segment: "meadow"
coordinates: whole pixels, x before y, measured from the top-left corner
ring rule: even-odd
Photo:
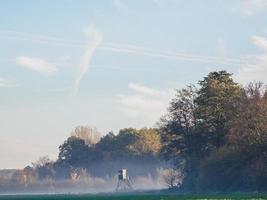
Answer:
[[[237,193],[233,194],[195,194],[197,195],[191,194],[160,194],[162,193],[156,194],[140,194],[136,193],[138,194],[101,194],[97,195],[85,194],[70,194],[48,195],[4,195],[0,196],[0,200],[176,200],[193,199],[197,200],[204,199],[216,200],[216,199],[220,200],[225,199],[234,199],[238,200],[243,199],[251,199],[249,200],[256,199],[267,199],[267,194],[241,194]]]

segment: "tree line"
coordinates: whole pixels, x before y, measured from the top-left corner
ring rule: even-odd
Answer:
[[[159,169],[169,169],[163,178],[167,186],[174,190],[186,192],[266,191],[267,185],[267,88],[261,83],[253,82],[243,86],[234,81],[231,74],[225,71],[219,71],[210,73],[195,85],[190,85],[182,89],[176,90],[175,96],[170,102],[167,113],[158,121],[155,127],[138,129],[130,128],[121,129],[117,135],[111,132],[102,137],[96,128],[81,126],[76,127],[68,138],[59,147],[59,153],[56,161],[52,161],[45,156],[31,166],[13,174],[10,182],[2,178],[7,183],[15,184],[16,181],[21,183],[48,180],[56,180],[79,179],[87,174],[96,177],[112,177],[121,168],[127,168],[133,177],[142,176],[156,177]],[[16,177],[24,177],[18,181]]]

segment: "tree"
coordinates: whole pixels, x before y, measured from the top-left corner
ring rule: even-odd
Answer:
[[[35,167],[35,169],[43,166],[49,163],[52,163],[52,160],[48,157],[50,156],[45,155],[47,156],[44,156],[40,157],[37,161],[32,163],[33,167],[34,169]]]
[[[29,166],[28,166],[23,169],[23,173],[25,174],[26,179],[26,183],[27,185],[34,184],[36,182],[37,178],[36,170],[33,170],[35,169]]]
[[[241,89],[239,85],[232,80],[231,76],[233,75],[224,71],[220,71],[218,72],[210,72],[207,77],[205,77],[203,81],[199,81],[200,88],[197,93],[197,98],[195,99],[196,107],[195,114],[198,126],[201,132],[205,133],[206,138],[207,142],[207,150],[208,150],[222,146],[225,142],[225,136],[229,129],[230,124],[232,120],[236,115],[235,108],[238,101],[240,97],[240,93]]]
[[[73,137],[69,137],[63,144],[59,146],[59,149],[58,162],[62,164],[66,164],[73,167],[86,167],[88,163],[90,160],[88,156],[93,154],[89,153],[92,151],[88,145],[86,145],[84,140],[71,136]]]
[[[201,144],[202,144],[200,135],[197,134],[195,125],[196,125],[195,113],[194,113],[196,105],[195,104],[195,99],[197,95],[195,87],[191,85],[186,88],[181,90],[177,90],[175,98],[171,100],[167,115],[161,119],[159,123],[158,123],[161,136],[162,145],[161,152],[162,157],[166,160],[173,160],[176,164],[180,165],[180,164],[184,165],[186,160],[194,154],[197,154],[201,152]]]
[[[168,113],[159,123],[159,128],[161,135],[162,145],[161,154],[164,159],[168,161],[173,161],[175,166],[173,167],[179,169],[185,177],[183,186],[188,188],[193,189],[192,183],[196,176],[197,171],[198,163],[201,157],[203,150],[204,143],[202,135],[198,131],[196,125],[195,109],[196,107],[195,100],[197,96],[197,92],[195,86],[189,86],[186,88],[181,90],[177,90],[175,98],[171,100],[170,106],[168,109]]]
[[[95,145],[96,143],[100,141],[101,135],[101,134],[95,127],[85,126],[78,126],[72,131],[71,136],[76,137],[85,141],[85,145],[86,144],[89,146]]]
[[[164,174],[163,178],[167,186],[171,189],[176,189],[180,187],[182,183],[183,177],[183,173],[181,171],[172,169],[168,169],[167,171],[168,172]]]
[[[103,151],[113,151],[115,148],[115,139],[116,137],[113,132],[109,132],[107,135],[103,136],[100,140],[96,145],[96,148],[100,150],[101,149]]]
[[[249,146],[263,146],[267,145],[267,126],[266,122],[267,118],[267,88],[261,83],[250,83],[246,88],[242,89],[242,93],[241,98],[237,107],[237,115],[231,126],[230,133],[227,138],[228,139],[228,143],[238,145],[239,147],[243,147],[247,148]],[[264,150],[265,148],[261,149]]]
[[[42,156],[34,163],[32,163],[33,167],[33,169],[37,172],[38,176],[38,179],[42,180],[45,179],[50,178],[55,176],[54,163],[48,156]]]
[[[111,132],[100,139],[102,140],[95,145],[95,154],[97,158],[96,164],[97,168],[93,167],[88,170],[94,174],[99,174],[103,175],[103,171],[109,175],[113,175],[118,169],[123,168],[127,168],[131,172],[131,176],[143,175],[147,175],[149,173],[153,175],[156,174],[156,168],[162,166],[163,164],[158,157],[158,153],[161,145],[159,133],[155,129],[151,129],[145,128],[139,130],[131,128],[124,128],[126,129],[121,129],[117,135],[115,135]]]
[[[209,156],[202,161],[199,172],[198,186],[201,191],[207,190],[214,191],[264,191],[267,184],[267,127],[266,123],[267,117],[267,89],[260,83],[250,83],[246,88],[242,88],[240,97],[235,108],[236,114],[230,124],[229,131],[226,136],[226,144],[223,146],[211,152]]]
[[[132,151],[127,147],[130,145],[136,140],[137,130],[132,128],[124,128],[126,129],[121,129],[116,137],[112,132],[111,132],[102,138],[101,139],[99,143],[97,143],[96,148],[97,152],[100,152],[101,155],[104,160],[114,160],[126,158],[130,159],[133,155]]]
[[[143,156],[144,155],[154,155],[154,156],[158,154],[161,148],[161,142],[160,135],[156,129],[148,128],[145,128],[138,130],[136,134],[136,138],[134,142],[128,145],[128,149],[133,152],[134,152],[134,154]]]
[[[183,170],[185,177],[183,187],[192,190],[196,187],[197,178],[200,164],[202,160],[209,156],[211,151],[224,145],[226,135],[229,131],[229,127],[236,113],[235,105],[240,97],[240,86],[232,80],[231,75],[225,71],[220,71],[218,72],[211,72],[203,81],[199,81],[200,88],[196,90],[196,87],[192,86],[177,91],[175,98],[171,101],[167,116],[162,119],[160,123],[160,131],[161,133],[163,146],[161,152],[164,159],[169,160],[173,160],[176,168]]]

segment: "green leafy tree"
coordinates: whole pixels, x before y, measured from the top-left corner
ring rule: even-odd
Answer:
[[[225,136],[228,131],[233,118],[236,116],[236,111],[235,107],[239,100],[241,88],[237,83],[232,80],[232,74],[225,71],[220,71],[218,72],[210,72],[207,77],[205,77],[203,81],[199,81],[200,88],[197,93],[197,98],[195,99],[196,107],[195,114],[198,124],[198,130],[205,134],[207,142],[207,149],[210,150],[210,149],[222,146],[225,142]]]
[[[204,143],[202,135],[198,131],[196,127],[196,122],[195,111],[196,107],[195,100],[197,96],[197,89],[193,86],[189,86],[186,88],[181,90],[177,90],[175,98],[171,101],[170,106],[168,109],[168,114],[159,122],[162,141],[162,145],[161,154],[164,159],[168,161],[173,161],[176,169],[177,168],[182,172],[184,177],[183,184],[183,189],[188,188],[193,189],[199,160],[202,156],[203,149]]]
[[[97,151],[101,156],[103,160],[115,160],[124,158],[128,158],[130,159],[133,154],[128,147],[131,144],[136,140],[137,130],[135,129],[130,128],[126,128],[119,131],[118,135],[115,136],[112,132],[101,138],[100,142],[96,144],[96,149]]]
[[[170,106],[168,109],[168,114],[160,120],[159,125],[159,129],[161,133],[162,145],[161,154],[165,160],[174,160],[177,162],[184,161],[191,153],[196,146],[192,145],[195,139],[193,136],[195,132],[195,117],[194,112],[195,108],[196,88],[193,86],[189,86],[185,89],[177,90],[175,98],[171,100]]]
[[[88,146],[83,139],[80,139],[76,137],[72,136],[73,137],[69,137],[63,144],[59,146],[59,149],[58,162],[62,164],[68,165],[74,167],[86,167],[88,163],[90,160],[88,156],[93,154],[90,154],[91,150]]]
[[[167,160],[172,160],[175,162],[175,166],[183,170],[185,177],[183,187],[192,190],[196,188],[197,179],[200,163],[204,159],[215,149],[225,144],[225,137],[229,129],[231,122],[235,115],[235,105],[240,97],[240,86],[232,80],[231,75],[225,71],[211,72],[203,81],[199,81],[200,88],[196,90],[196,87],[192,86],[177,91],[175,98],[171,101],[167,116],[162,119],[160,123],[160,129],[163,143],[162,152],[163,157]]]

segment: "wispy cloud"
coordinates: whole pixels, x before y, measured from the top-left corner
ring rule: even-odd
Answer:
[[[18,85],[15,79],[13,78],[0,77],[0,88],[3,87],[17,87]]]
[[[132,94],[127,95],[123,94],[116,95],[116,101],[119,106],[119,110],[123,113],[128,117],[133,119],[140,118],[144,120],[149,124],[153,124],[159,117],[165,113],[170,98],[172,94],[171,90],[162,91],[157,89],[138,84],[128,83],[128,89]]]
[[[48,44],[56,46],[67,46],[74,47],[72,46],[79,47],[85,47],[85,40],[75,40],[64,38],[54,37],[38,34],[33,34],[25,32],[16,31],[8,30],[0,30],[0,38],[3,39],[7,39],[31,42],[43,44]]]
[[[151,88],[140,84],[134,83],[129,83],[128,86],[128,88],[138,93],[140,93],[146,95],[155,96],[162,95],[163,93],[162,91]]]
[[[125,1],[119,0],[113,0],[113,4],[116,9],[122,12],[126,12],[129,11],[129,7],[125,4]]]
[[[267,7],[267,0],[241,0],[241,4],[242,10],[244,15],[249,16],[250,16],[262,10]]]
[[[252,36],[251,39],[254,45],[255,45],[264,49],[267,49],[267,39],[265,37],[259,36]]]
[[[258,55],[254,55],[250,56],[254,62],[250,64],[245,64],[241,66],[238,68],[238,72],[236,76],[237,80],[244,84],[245,84],[249,81],[260,81],[267,82],[267,54],[265,50],[263,53]],[[265,37],[257,36],[252,36],[251,39],[252,43],[256,46],[262,48],[262,49],[267,50],[267,40]]]
[[[267,83],[267,55],[258,55],[253,57],[257,58],[256,59],[256,62],[253,64],[244,65],[240,67],[239,68],[236,77],[238,81],[244,84],[246,84],[250,81],[261,81]]]
[[[86,35],[89,37],[89,41],[86,49],[80,60],[80,62],[78,68],[78,73],[75,79],[74,84],[74,94],[75,96],[78,92],[81,80],[88,70],[93,55],[97,47],[99,46],[103,39],[103,35],[96,29],[94,27],[90,27],[85,30]]]
[[[69,87],[64,87],[60,88],[51,88],[47,90],[50,92],[54,92],[59,93],[64,92],[68,92],[73,88]]]
[[[38,58],[34,58],[26,56],[20,56],[16,58],[16,64],[19,65],[20,65],[30,70],[35,71],[43,75],[47,75],[48,76],[56,74],[58,71],[57,67],[54,64],[50,63],[44,59]]]
[[[227,50],[226,46],[227,48],[226,42],[223,38],[219,37],[217,41],[217,43],[215,47],[215,52],[216,50],[217,54],[223,57],[227,55]]]
[[[218,1],[222,3],[222,5],[227,5],[228,10],[244,17],[250,17],[263,11],[267,8],[267,0],[238,0],[234,1]],[[230,4],[227,3],[231,2],[230,3]]]
[[[147,97],[140,95],[117,95],[117,102],[120,106],[121,111],[127,115],[129,117],[135,118],[138,117],[153,118],[158,115],[163,113],[165,106],[164,102],[159,99],[155,99]]]

